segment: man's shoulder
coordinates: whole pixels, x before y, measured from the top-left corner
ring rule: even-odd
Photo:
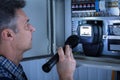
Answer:
[[[0,80],[13,80],[8,77],[11,77],[12,76],[12,74],[11,76],[7,70],[5,70],[1,65],[0,68]]]
[[[7,77],[0,77],[0,80],[14,80]]]

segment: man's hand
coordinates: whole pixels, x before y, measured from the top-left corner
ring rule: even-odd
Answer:
[[[72,50],[69,45],[66,45],[65,48],[65,53],[62,48],[61,46],[58,50],[59,60],[57,64],[57,69],[59,76],[60,80],[73,80],[73,77],[76,66],[76,62],[73,56]]]

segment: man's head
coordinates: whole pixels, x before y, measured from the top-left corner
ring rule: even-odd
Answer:
[[[24,7],[25,5],[25,1],[23,0],[0,0],[0,34],[2,31],[3,30],[7,28],[12,29],[15,33],[16,31],[16,10]]]
[[[22,56],[21,54],[32,47],[32,32],[36,31],[35,30],[34,27],[30,24],[29,23],[29,19],[22,9],[25,5],[25,1],[23,0],[0,0],[0,48],[8,49],[9,51],[9,53],[6,50],[6,52],[0,49],[0,51],[3,55],[4,53],[6,54],[11,54],[15,56],[15,57],[18,56]]]

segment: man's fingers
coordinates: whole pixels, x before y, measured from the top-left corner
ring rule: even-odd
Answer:
[[[60,48],[58,48],[59,61],[61,61],[65,59],[64,51],[63,50],[61,46]]]
[[[69,58],[74,59],[73,56],[72,50],[69,45],[66,45],[65,48],[65,52],[64,52],[62,47],[58,48],[59,61],[63,61],[65,58]]]
[[[71,50],[71,54],[70,55],[72,59],[74,59],[73,52],[72,54],[72,49],[69,50]]]
[[[69,45],[66,45],[65,48],[65,56],[69,58],[71,57],[71,49]]]

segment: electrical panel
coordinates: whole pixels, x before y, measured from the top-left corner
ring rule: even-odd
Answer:
[[[120,56],[120,1],[118,0],[71,0],[71,34],[75,35],[79,35],[80,33],[78,31],[80,25],[84,25],[85,24],[89,21],[94,21],[99,20],[103,22],[102,27],[101,25],[102,31],[102,37],[103,49],[101,53],[101,55],[114,56]],[[82,45],[79,46],[75,48],[77,49],[73,49],[77,52],[77,51],[82,53],[83,52],[84,54],[83,50],[79,49]],[[86,30],[84,28],[84,33],[85,33],[89,30],[90,32],[90,28]],[[98,25],[99,27],[99,24]]]

